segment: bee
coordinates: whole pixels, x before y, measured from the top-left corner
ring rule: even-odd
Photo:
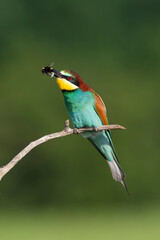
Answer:
[[[53,68],[52,67],[53,64],[49,64],[51,65],[42,68],[42,74],[45,74],[51,77],[55,76],[56,77],[62,77],[62,74],[60,72]]]
[[[52,65],[44,67],[42,69],[42,73],[45,74],[46,74],[52,77],[53,75],[54,77],[54,72],[52,67],[50,66]]]

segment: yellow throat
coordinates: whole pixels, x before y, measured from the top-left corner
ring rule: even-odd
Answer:
[[[61,90],[71,91],[79,88],[78,87],[78,86],[75,85],[63,78],[57,78],[56,80],[58,85]]]

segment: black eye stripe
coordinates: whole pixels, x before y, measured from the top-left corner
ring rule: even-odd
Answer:
[[[67,76],[63,75],[63,79],[64,77],[65,79],[70,81],[74,79],[70,76]]]
[[[77,80],[70,76],[67,76],[63,75],[64,78],[68,81],[77,86],[79,86],[79,82]]]

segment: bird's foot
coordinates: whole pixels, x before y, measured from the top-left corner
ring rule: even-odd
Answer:
[[[97,132],[98,130],[98,128],[96,127],[94,127],[94,131]]]
[[[74,128],[73,131],[74,134],[79,134],[80,133],[78,129],[76,128]]]

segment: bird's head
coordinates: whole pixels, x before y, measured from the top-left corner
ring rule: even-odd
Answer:
[[[55,76],[57,81],[57,83],[59,87],[62,91],[73,91],[80,88],[83,91],[87,91],[91,89],[81,78],[78,74],[70,70],[64,70],[60,72],[53,68],[49,66],[42,68],[42,73],[45,74],[46,74],[51,77]]]
[[[57,83],[59,87],[62,91],[72,91],[78,89],[81,81],[82,81],[79,75],[72,71],[68,70],[64,70],[60,72],[55,69],[51,67],[47,66],[42,69],[42,73],[49,75],[51,77],[55,76],[57,81]]]

